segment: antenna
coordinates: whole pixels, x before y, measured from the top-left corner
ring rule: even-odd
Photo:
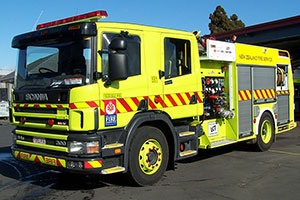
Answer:
[[[44,11],[45,10],[42,10],[35,23],[33,26],[32,31],[34,31],[35,27],[36,27],[38,22]]]

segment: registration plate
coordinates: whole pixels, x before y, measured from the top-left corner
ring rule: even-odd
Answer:
[[[44,138],[33,137],[33,143],[37,144],[41,144],[45,145],[46,143],[46,139]]]

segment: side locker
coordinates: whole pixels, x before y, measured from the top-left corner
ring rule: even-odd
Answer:
[[[238,103],[239,129],[239,138],[243,138],[244,137],[249,136],[253,133],[252,130],[253,130],[252,123],[252,77],[252,73],[251,66],[239,65],[237,66],[238,78],[238,87],[239,99]]]
[[[289,117],[290,115],[289,110],[290,112],[290,104],[289,102],[290,98],[290,94],[288,86],[288,66],[286,65],[278,65],[277,72],[281,78],[280,77],[281,81],[279,81],[277,88],[277,93],[278,117],[278,125],[281,125],[289,122],[290,121]]]

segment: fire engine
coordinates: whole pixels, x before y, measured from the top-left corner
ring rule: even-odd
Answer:
[[[296,128],[293,110],[293,99],[294,93],[290,57],[287,51],[270,48],[207,39],[202,47],[198,35],[188,32],[156,27],[124,23],[102,22],[98,20],[107,17],[107,11],[97,11],[38,25],[37,30],[14,37],[12,47],[17,48],[19,52],[10,112],[10,122],[17,127],[13,131],[12,155],[17,159],[61,170],[72,172],[99,174],[126,173],[129,179],[138,185],[150,185],[158,182],[167,169],[173,169],[176,161],[197,155],[199,149],[211,149],[243,141],[251,142],[260,151],[267,151],[274,141],[276,134]]]

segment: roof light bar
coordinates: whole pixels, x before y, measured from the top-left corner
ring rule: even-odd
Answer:
[[[102,11],[98,10],[100,11],[96,11],[80,15],[67,18],[54,21],[42,24],[37,25],[36,30],[47,28],[54,26],[56,26],[60,25],[74,22],[94,20],[103,19],[108,17],[108,15],[106,11]]]

